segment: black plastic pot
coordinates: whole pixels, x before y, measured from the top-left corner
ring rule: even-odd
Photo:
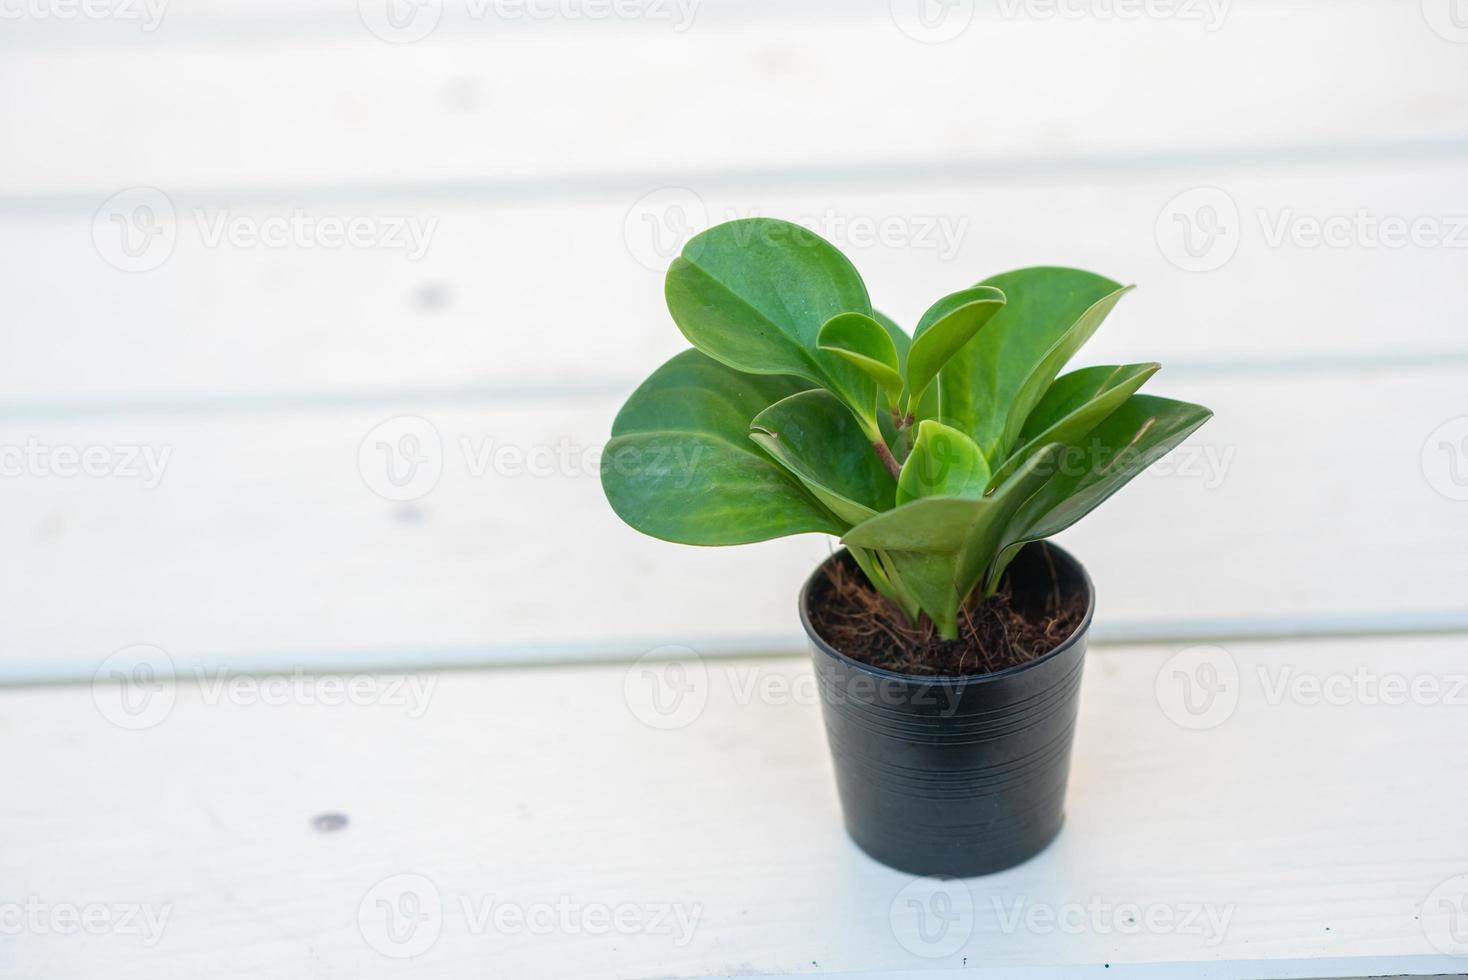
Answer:
[[[991,873],[1017,865],[1043,850],[1060,832],[1086,641],[1094,609],[1094,591],[1085,570],[1070,554],[1048,544],[1061,589],[1083,589],[1087,611],[1076,632],[1048,654],[1020,666],[983,676],[940,678],[901,674],[858,663],[832,648],[812,627],[808,603],[824,582],[829,562],[851,560],[843,551],[832,557],[808,580],[800,596],[801,621],[809,637],[846,828],[857,845],[881,863],[912,874],[966,877]],[[1049,561],[1031,544],[1012,565],[1012,574],[1042,562],[1049,588]]]

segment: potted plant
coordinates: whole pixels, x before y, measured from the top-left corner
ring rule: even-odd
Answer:
[[[722,224],[693,238],[667,271],[666,296],[672,317],[693,347],[665,363],[634,392],[617,417],[603,462],[603,486],[614,511],[635,529],[668,541],[705,546],[737,545],[810,532],[837,535],[846,547],[817,568],[799,597],[799,612],[811,646],[847,829],[857,845],[885,864],[913,873],[966,876],[1002,870],[1041,851],[1059,832],[1085,643],[1095,601],[1080,563],[1045,539],[1070,526],[1207,421],[1212,413],[1199,406],[1137,393],[1159,364],[1101,366],[1060,373],[1129,289],[1099,275],[1067,268],[1028,268],[997,276],[937,300],[908,334],[873,308],[862,279],[841,251],[804,228],[768,218]]]

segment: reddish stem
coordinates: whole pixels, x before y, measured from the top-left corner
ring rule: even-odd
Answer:
[[[874,441],[872,445],[877,455],[895,479],[900,478],[901,466],[885,443],[881,441]]]

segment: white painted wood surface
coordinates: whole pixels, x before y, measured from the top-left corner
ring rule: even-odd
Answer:
[[[163,479],[0,476],[0,686],[0,821],[0,975],[26,977],[625,977],[702,975],[1292,977],[1457,974],[1468,961],[1443,955],[1442,883],[1468,872],[1461,703],[1376,704],[1348,679],[1346,705],[1309,704],[1308,683],[1369,674],[1457,683],[1468,626],[1468,487],[1467,243],[1468,49],[1435,31],[1448,0],[1235,0],[1217,26],[1181,17],[1041,19],[1034,4],[983,7],[959,40],[922,45],[898,30],[886,0],[704,0],[687,32],[657,21],[519,23],[449,0],[433,36],[410,46],[381,43],[363,26],[375,0],[174,0],[156,32],[126,21],[6,16],[0,32],[0,344],[0,447],[167,451]],[[843,837],[804,661],[730,657],[797,651],[793,592],[829,545],[813,537],[736,550],[683,549],[643,539],[614,521],[587,466],[625,392],[682,343],[662,309],[658,270],[690,229],[748,213],[804,219],[854,255],[881,306],[910,324],[933,296],[1001,268],[1046,261],[1091,267],[1141,284],[1083,360],[1164,360],[1156,389],[1218,410],[1171,476],[1145,477],[1065,538],[1099,582],[1097,637],[1149,641],[1091,657],[1066,832],[1042,859],[964,890],[977,912],[949,956],[914,941],[908,880],[865,859]],[[1315,633],[1340,639],[1226,644],[1240,678],[1238,709],[1216,728],[1184,731],[1162,708],[1180,647],[1207,638]],[[416,219],[432,230],[422,249],[207,244],[210,223],[291,216]],[[23,686],[91,677],[110,653],[156,643],[183,677],[166,718],[143,732],[118,728],[114,688]],[[430,420],[442,442],[443,477],[424,497],[384,500],[381,468],[358,458],[374,426],[405,415]],[[107,264],[108,198],[138,184],[163,189],[178,241],[158,268],[129,274]],[[698,911],[687,943],[660,930],[475,929],[489,899],[519,910]],[[383,956],[379,898],[402,900],[401,874],[426,875],[447,910],[437,940],[416,959]],[[670,732],[644,725],[650,665],[625,663],[652,649],[687,657],[707,702],[693,723]],[[1301,243],[1312,221],[1428,221],[1437,244]],[[1100,900],[1114,917],[1073,931],[1006,930],[994,899],[1047,909]],[[1116,904],[1229,915],[1222,935],[1114,928]],[[1228,258],[1188,272],[1175,224],[1222,203]],[[490,664],[534,668],[361,677],[367,706],[321,706],[337,681],[302,672]],[[475,470],[475,454],[499,447],[567,455],[544,477]],[[104,916],[96,935],[12,924],[35,905]],[[109,925],[135,906],[168,919],[157,944]],[[598,582],[569,612],[556,582]],[[199,668],[268,676],[234,681],[227,695]],[[312,831],[312,816],[346,813],[345,830]],[[1270,696],[1303,675],[1307,696]]]
[[[945,45],[921,44],[901,32],[883,4],[865,4],[858,15],[786,16],[770,31],[772,3],[743,15],[741,2],[706,3],[687,31],[653,20],[533,28],[495,17],[454,16],[487,6],[449,3],[442,30],[415,44],[389,45],[369,34],[348,3],[322,34],[275,19],[273,45],[270,20],[245,19],[231,39],[228,19],[206,31],[184,11],[152,33],[112,31],[110,48],[82,45],[60,55],[51,44],[6,51],[0,83],[29,93],[0,107],[0,129],[49,134],[49,142],[17,141],[0,166],[8,193],[61,194],[173,182],[181,189],[308,185],[392,185],[404,182],[574,179],[600,182],[627,175],[886,166],[894,177],[904,166],[1164,153],[1233,155],[1246,150],[1465,139],[1468,69],[1459,49],[1430,30],[1417,1],[1329,3],[1233,2],[1215,29],[1210,18],[1004,17],[989,4],[961,39]]]
[[[787,658],[663,664],[415,675],[416,688],[374,687],[377,702],[327,706],[276,686],[224,688],[192,678],[123,716],[113,687],[35,688],[0,692],[0,727],[12,749],[0,756],[0,811],[2,899],[63,906],[140,904],[168,917],[160,938],[111,933],[88,938],[30,931],[0,937],[0,971],[16,976],[211,977],[582,977],[883,973],[969,968],[1001,969],[1174,964],[1170,976],[1307,976],[1316,957],[1335,975],[1455,973],[1468,961],[1444,956],[1440,913],[1422,909],[1441,883],[1467,871],[1468,763],[1461,752],[1465,638],[1242,644],[1212,655],[1226,691],[1208,712],[1186,713],[1173,671],[1204,675],[1172,647],[1093,650],[1086,673],[1065,830],[1052,848],[1023,867],[961,886],[974,914],[956,920],[942,945],[921,942],[909,898],[928,901],[927,887],[864,858],[844,836],[807,660]],[[414,941],[438,937],[410,960],[383,955],[412,949],[388,939],[376,898],[398,898],[405,875],[424,875],[445,909]],[[520,908],[629,909],[625,931],[594,936],[567,918],[533,936],[526,926],[475,927],[483,901]],[[674,904],[695,921],[688,935],[659,930],[651,911]],[[1392,705],[1389,676],[1438,694]],[[687,699],[654,710],[653,685],[679,681]],[[332,833],[312,831],[313,817],[345,813],[350,825]],[[1072,923],[1050,932],[1030,907],[1055,908]],[[1196,906],[1227,926],[1183,925]],[[1313,677],[1334,704],[1298,697]],[[307,677],[293,690],[324,699],[332,693]],[[1032,925],[1008,928],[1018,901]],[[1100,909],[1077,918],[1064,910],[1095,901]],[[124,731],[108,717],[152,726]]]
[[[652,367],[686,346],[663,305],[662,272],[691,230],[756,213],[812,225],[851,254],[879,305],[911,328],[933,299],[989,275],[1030,264],[1073,264],[1140,285],[1083,353],[1097,362],[1160,360],[1166,366],[1257,365],[1395,361],[1409,366],[1447,356],[1468,361],[1461,311],[1468,299],[1468,182],[1460,159],[1401,164],[1347,163],[1277,169],[1173,167],[1160,170],[870,184],[770,186],[691,179],[681,191],[654,182],[561,200],[477,201],[451,196],[355,196],[296,190],[233,203],[207,195],[174,194],[178,241],[170,257],[153,271],[128,275],[106,264],[93,242],[93,215],[106,193],[75,212],[18,216],[0,224],[0,286],[13,298],[7,358],[0,362],[0,408],[105,408],[138,400],[378,399],[447,388],[505,401],[630,390]],[[1168,259],[1173,237],[1157,233],[1159,218],[1179,196],[1200,187],[1220,187],[1238,211],[1233,258],[1207,273],[1190,272]],[[234,245],[215,236],[222,223],[285,222],[299,212],[307,218],[380,221],[380,247]],[[1371,221],[1433,219],[1446,239],[1442,247],[1324,246],[1288,234],[1305,222],[1355,217],[1364,212]],[[75,269],[71,289],[40,289],[48,269]],[[389,220],[413,221],[423,237],[396,232]]]
[[[1100,634],[1122,639],[1464,628],[1468,618],[1457,583],[1468,571],[1452,465],[1468,463],[1443,425],[1461,416],[1468,248],[1272,243],[1281,219],[1429,219],[1448,237],[1466,217],[1463,48],[1436,34],[1419,3],[1232,3],[1219,30],[1179,17],[1054,19],[985,9],[959,40],[930,46],[903,35],[883,2],[808,7],[709,0],[682,34],[652,21],[517,26],[446,5],[442,29],[416,45],[383,44],[364,27],[358,4],[328,0],[298,9],[180,0],[154,33],[117,23],[8,20],[0,78],[27,96],[0,104],[0,126],[21,136],[1,161],[0,447],[169,451],[163,483],[25,475],[0,479],[0,679],[85,678],[113,649],[158,642],[183,662],[335,667],[569,661],[625,656],[671,642],[712,654],[795,649],[791,596],[828,544],[812,538],[729,552],[682,549],[639,538],[612,518],[587,467],[624,393],[682,342],[662,307],[659,268],[691,227],[751,212],[806,219],[853,253],[881,306],[910,324],[931,298],[998,268],[1046,261],[1094,267],[1142,285],[1084,356],[1089,361],[1163,359],[1155,389],[1217,408],[1182,476],[1141,481],[1067,538],[1102,583]],[[434,228],[419,259],[400,249],[206,244],[213,221],[278,219],[299,209],[316,218],[416,218]],[[431,495],[402,504],[372,495],[358,470],[359,448],[376,425],[402,415],[430,419],[444,439],[445,474]],[[179,232],[171,257],[150,272],[112,268],[93,234],[111,227],[106,197],[140,181],[167,189]],[[1180,192],[1217,186],[1238,211],[1235,255],[1211,272],[1186,271],[1166,221]],[[469,473],[468,449],[570,450],[546,478]],[[567,573],[602,583],[571,616],[554,584]],[[859,229],[895,219],[898,237],[871,241]]]
[[[0,427],[0,442],[34,438],[44,447],[141,446],[171,452],[161,480],[77,477],[0,481],[8,521],[0,529],[0,619],[7,637],[0,659],[11,677],[87,677],[114,649],[155,643],[185,661],[218,660],[243,670],[252,656],[318,667],[626,657],[670,642],[713,653],[800,649],[793,596],[834,539],[812,536],[737,549],[687,549],[645,538],[617,522],[601,495],[596,456],[618,399],[596,398],[563,406],[454,402],[252,415],[226,411],[181,417],[160,410],[99,420],[10,423]],[[1375,629],[1466,624],[1461,586],[1468,539],[1462,503],[1434,487],[1453,489],[1450,455],[1428,437],[1462,412],[1468,369],[1449,367],[1411,371],[1162,376],[1156,390],[1208,403],[1219,416],[1186,447],[1061,538],[1089,567],[1100,588],[1098,631],[1113,638],[1312,631],[1323,624],[1376,619]],[[398,416],[422,417],[435,427],[442,478],[408,503],[383,499],[387,459],[368,442],[397,445],[406,424]],[[573,613],[567,613],[565,581],[578,583]]]

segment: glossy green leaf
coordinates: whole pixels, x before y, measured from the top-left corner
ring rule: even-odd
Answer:
[[[983,496],[990,481],[990,467],[975,443],[962,432],[932,420],[925,420],[918,426],[918,435],[911,453],[903,465],[897,488],[896,501],[898,505],[925,497],[956,497],[977,498]]]
[[[1043,392],[1044,385],[1036,392],[1033,381],[1081,319],[1122,287],[1108,278],[1073,269],[1043,267],[1024,269],[991,278],[982,284],[1001,290],[1007,301],[980,332],[944,365],[939,375],[943,399],[943,421],[970,434],[993,465],[1007,455],[1006,432],[1017,431]],[[1011,423],[1011,416],[1018,416],[1019,423]]]
[[[875,382],[893,404],[901,397],[903,382],[896,345],[886,329],[875,318],[859,313],[842,313],[823,324],[818,337],[818,349],[834,354],[855,366]]]
[[[1003,552],[996,561],[990,588],[997,584],[997,576],[1026,542],[1047,538],[1071,526],[1176,447],[1212,417],[1212,412],[1201,406],[1154,396],[1133,395],[1091,431],[1065,448],[1058,461],[1056,474],[1016,513],[1002,539]]]
[[[1008,453],[1016,443],[1029,416],[1067,363],[1092,336],[1124,295],[1135,287],[1123,287],[1103,298],[1091,307],[1055,342],[1025,379],[1016,393],[1006,415],[1006,422],[1000,445],[1002,452]]]
[[[915,433],[910,427],[900,432],[895,427],[894,413],[902,407],[899,399],[887,398],[884,393],[879,401],[879,423],[883,437],[889,446],[893,446],[899,460],[903,460]],[[907,360],[913,341],[894,321],[879,312],[874,312],[874,317],[883,327],[892,339],[898,354],[899,373],[905,378]],[[941,402],[939,385],[930,385],[925,395],[916,407],[907,406],[917,420],[941,418]]]
[[[1051,443],[1074,444],[1120,406],[1161,368],[1156,362],[1146,364],[1089,367],[1060,377],[1049,388],[1024,425],[1019,438],[1021,448],[1013,452],[995,475],[996,483],[1015,470],[1040,447]]]
[[[872,315],[869,297],[858,272],[839,250],[805,228],[782,221],[759,218],[724,223],[693,238],[668,270],[665,293],[669,309],[679,328],[694,346],[714,359],[745,373],[790,375],[803,378],[836,394],[857,416],[867,432],[875,438],[876,384],[861,370],[838,355],[818,349],[819,330],[829,319],[847,311]]]
[[[984,575],[1018,509],[1054,474],[1055,462],[1061,447],[1055,446],[1040,452],[994,492],[978,499],[932,497],[903,504],[850,530],[842,540],[845,544],[884,552],[943,637],[956,638],[958,608]]]
[[[1005,306],[1005,296],[999,289],[988,286],[978,286],[945,297],[932,306],[920,320],[906,365],[906,382],[913,404],[919,402],[946,363],[978,333]]]
[[[787,377],[742,375],[696,351],[686,351],[666,363],[635,391],[617,417],[602,460],[602,485],[613,510],[627,523],[641,532],[666,540],[695,545],[733,545],[807,532],[841,533],[844,527],[797,482],[747,438],[751,419],[771,405],[808,387],[804,381]]]
[[[749,437],[806,486],[832,513],[850,525],[857,524],[894,505],[896,484],[848,410],[829,392],[817,389],[795,394],[768,407],[751,421]]]

